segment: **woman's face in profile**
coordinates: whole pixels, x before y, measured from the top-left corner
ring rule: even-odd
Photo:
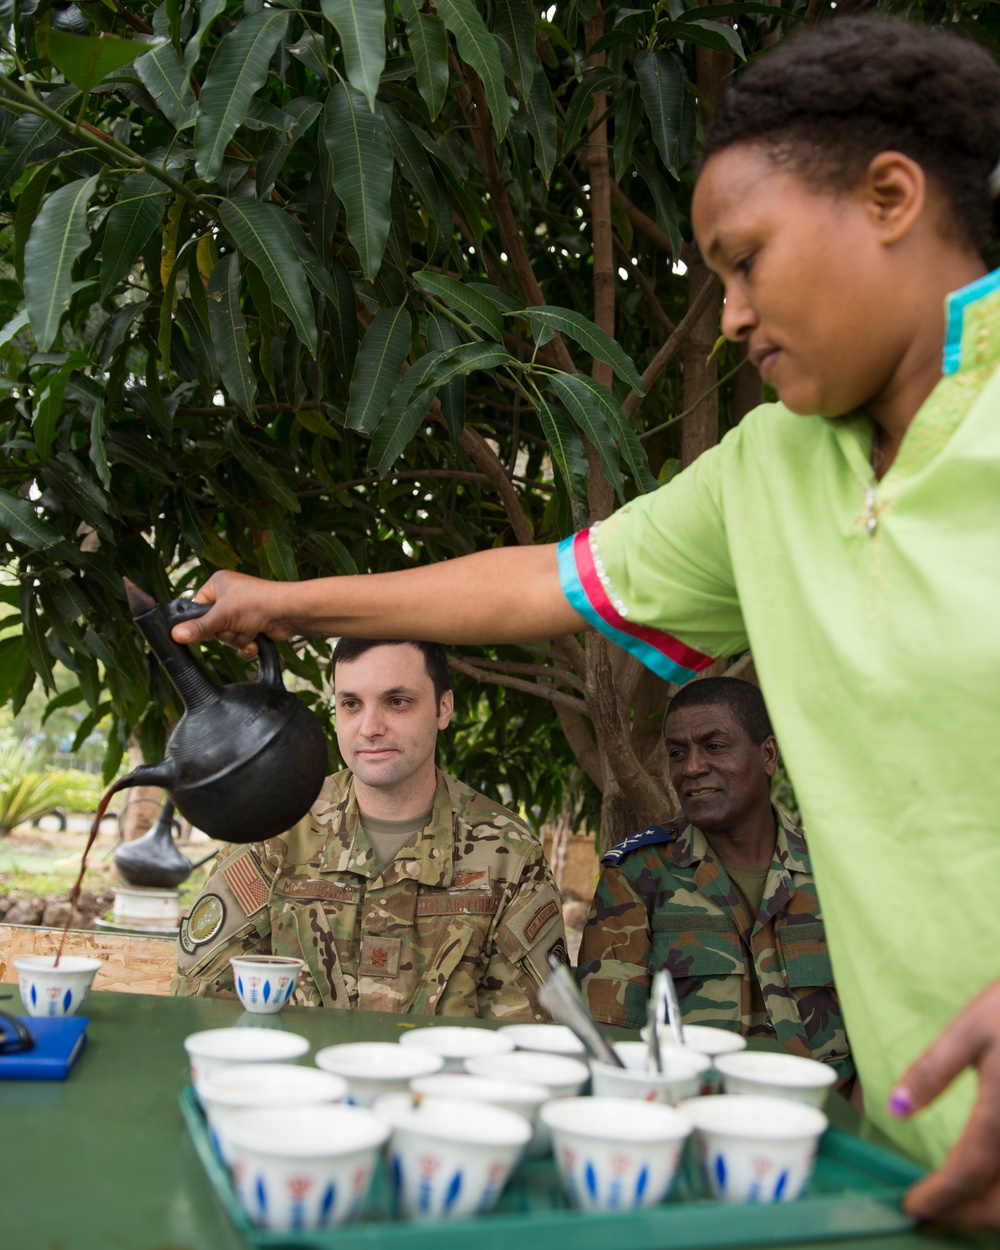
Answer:
[[[908,341],[894,313],[892,268],[863,189],[839,193],[814,188],[786,166],[777,164],[758,144],[740,143],[714,153],[707,161],[694,193],[692,216],[695,234],[705,262],[721,277],[727,294],[721,327],[728,338],[746,342],[751,361],[787,407],[796,413],[836,417],[860,408],[890,387]]]

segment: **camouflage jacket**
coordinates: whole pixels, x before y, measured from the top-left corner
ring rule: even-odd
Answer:
[[[624,840],[602,858],[602,870],[582,941],[577,976],[594,1018],[609,1024],[637,1028],[644,1024],[652,974],[664,965],[673,974],[685,1022],[738,1029],[743,1035],[773,1037],[792,1053],[834,1064],[843,1082],[854,1074],[848,1043],[833,982],[832,969],[806,843],[801,833],[777,811],[778,841],[757,917],[748,917],[738,894],[702,831],[686,823],[663,830],[657,827]],[[758,982],[765,1011],[753,1011],[754,989]]]
[[[548,974],[546,956],[551,950],[566,958],[560,899],[537,837],[517,816],[440,771],[431,821],[384,871],[362,829],[349,770],[328,778],[309,814],[286,834],[266,842],[225,850],[180,931],[178,965],[171,992],[199,996],[232,996],[231,956],[243,953],[270,953],[300,957],[307,963],[294,993],[293,1003],[365,1010],[493,1017],[513,1021],[547,1019],[534,994]]]

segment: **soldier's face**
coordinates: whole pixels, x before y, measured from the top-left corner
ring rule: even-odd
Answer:
[[[756,747],[726,705],[710,705],[681,708],[668,717],[665,728],[669,775],[686,819],[707,833],[738,831],[740,824],[770,804],[769,783],[777,765],[777,746],[772,736]]]
[[[439,708],[421,651],[410,644],[374,647],[349,663],[339,662],[334,673],[337,740],[343,758],[359,783],[388,794],[395,791],[403,798],[433,782],[435,745],[438,731],[448,726],[453,708],[453,695],[446,691]],[[402,812],[400,819],[412,813]]]

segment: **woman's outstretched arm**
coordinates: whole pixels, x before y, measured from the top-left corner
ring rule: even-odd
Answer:
[[[454,644],[499,643],[538,641],[584,630],[589,626],[567,601],[560,587],[556,544],[495,549],[418,568],[388,573],[326,578],[291,583],[270,581],[228,571],[216,572],[196,594],[197,601],[214,605],[204,617],[177,625],[172,632],[177,642],[190,643],[217,638],[238,648],[247,658],[256,652],[254,637],[262,632],[279,641],[300,634],[428,640]]]

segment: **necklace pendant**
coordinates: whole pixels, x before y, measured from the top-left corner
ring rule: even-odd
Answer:
[[[869,486],[865,491],[865,509],[864,526],[866,531],[869,536],[873,536],[877,528],[877,520],[875,504],[875,493],[873,488]]]

